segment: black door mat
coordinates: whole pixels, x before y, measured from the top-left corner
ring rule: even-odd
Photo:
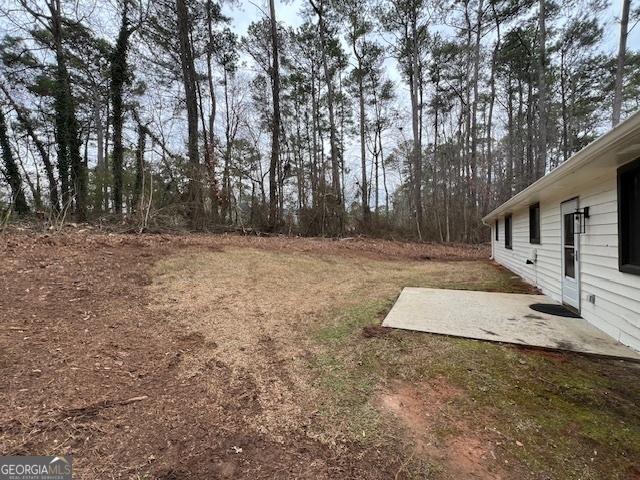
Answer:
[[[556,304],[549,304],[538,303],[530,305],[531,309],[542,313],[564,317],[573,318],[582,318],[580,315],[570,310],[562,305]]]

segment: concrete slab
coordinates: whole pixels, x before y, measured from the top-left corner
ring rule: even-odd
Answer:
[[[625,346],[581,318],[569,318],[540,313],[529,308],[532,303],[555,303],[544,295],[514,294],[474,291],[452,290],[408,287],[403,289],[397,301],[383,322],[383,326],[388,327],[491,341],[579,352],[640,361],[640,354]]]

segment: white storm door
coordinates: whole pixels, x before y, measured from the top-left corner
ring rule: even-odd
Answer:
[[[561,204],[561,225],[562,239],[561,243],[562,253],[562,299],[563,303],[574,308],[578,311],[580,310],[580,293],[579,250],[579,227],[576,223],[578,220],[576,215],[574,215],[578,208],[578,199],[573,199]]]

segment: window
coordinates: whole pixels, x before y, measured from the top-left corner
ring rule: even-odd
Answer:
[[[640,275],[640,158],[623,166],[618,169],[618,217],[619,239],[619,271]]]
[[[495,221],[495,240],[498,241],[499,241],[499,221],[497,218]]]
[[[540,231],[540,204],[536,203],[529,207],[529,223],[530,243],[535,244],[540,244],[541,240]]]
[[[504,221],[505,227],[505,248],[510,249],[512,249],[512,217],[513,216],[509,215],[505,217],[505,223]]]
[[[575,215],[572,213],[564,214],[563,229],[564,227],[564,276],[575,279],[575,265],[576,261],[575,254],[576,256],[575,243]]]

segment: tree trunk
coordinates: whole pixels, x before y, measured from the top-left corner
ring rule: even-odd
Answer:
[[[360,149],[361,159],[361,188],[363,215],[363,222],[365,229],[369,229],[371,219],[369,201],[369,197],[367,180],[366,167],[365,134],[365,124],[366,120],[365,113],[365,105],[363,80],[362,61],[358,57],[358,74],[359,116]],[[376,215],[378,206],[377,204],[378,192],[376,186]],[[377,169],[378,163],[376,157],[376,185],[377,183]],[[354,43],[354,52],[357,49]]]
[[[54,168],[49,155],[48,151],[42,141],[37,135],[35,131],[30,117],[23,107],[15,102],[9,91],[4,85],[0,84],[0,88],[3,92],[16,113],[18,120],[34,143],[44,165],[45,171],[49,185],[49,199],[51,207],[55,212],[59,211],[60,207],[57,182],[54,173]]]
[[[192,226],[196,226],[201,219],[202,203],[199,164],[198,137],[198,109],[196,81],[196,77],[190,33],[190,21],[187,0],[176,0],[176,8],[182,77],[187,111],[188,139],[189,178],[188,193],[188,214],[191,220]]]
[[[478,205],[478,144],[477,113],[478,108],[480,55],[482,32],[483,6],[483,0],[479,0],[477,12],[476,35],[474,48],[473,71],[472,87],[473,89],[473,96],[471,108],[471,129],[470,133],[471,139],[471,192],[472,210],[477,213]]]
[[[109,170],[109,154],[108,156],[109,149],[110,127],[111,114],[110,109],[110,103],[106,102],[106,107],[104,127],[105,128],[103,140],[104,141],[103,156],[103,177],[107,180]],[[110,211],[110,206],[109,202],[110,198],[109,186],[106,180],[103,184],[103,189],[102,196],[104,203],[102,210],[106,212]]]
[[[366,120],[365,113],[364,82],[364,76],[362,56],[358,52],[356,42],[357,39],[356,32],[352,32],[352,46],[353,52],[357,59],[358,64],[357,68],[358,90],[359,114],[360,153],[361,157],[361,185],[363,225],[366,231],[370,228],[371,215],[370,214],[369,197],[366,168],[365,130],[365,124]],[[376,192],[376,215],[377,213],[377,190]],[[377,169],[377,159],[376,157],[376,171]]]
[[[624,70],[626,55],[626,47],[628,31],[628,27],[630,4],[630,0],[623,0],[621,21],[620,28],[620,35],[615,81],[612,118],[612,126],[616,126],[620,121],[623,95],[623,86]]]
[[[123,157],[124,153],[122,133],[124,120],[123,107],[123,91],[127,73],[127,54],[130,32],[128,24],[128,0],[124,2],[120,28],[115,48],[111,57],[110,89],[112,108],[113,136],[113,160],[112,164],[113,182],[113,206],[116,214],[122,214],[123,192]]]
[[[547,162],[547,106],[546,71],[546,0],[539,0],[539,19],[538,17],[539,28],[538,76],[539,129],[539,135],[538,156],[536,164],[534,181],[543,176],[546,170]]]
[[[56,132],[56,139],[58,155],[58,165],[64,208],[68,207],[74,201],[74,210],[77,217],[82,221],[86,216],[86,204],[87,178],[85,166],[80,153],[81,142],[79,134],[79,128],[75,110],[75,102],[71,90],[71,85],[63,47],[62,32],[62,13],[60,0],[50,0],[47,5],[51,15],[51,32],[55,50],[56,64],[55,78],[57,83],[54,101]]]
[[[418,52],[417,23],[417,12],[413,12],[411,23],[412,46],[411,57],[411,86],[410,90],[412,115],[413,143],[413,188],[414,198],[415,220],[418,237],[422,241],[423,206],[422,208],[422,152],[419,119],[419,112],[421,107],[418,100],[419,80]]]
[[[495,4],[491,3],[496,26],[496,41],[492,55],[490,79],[490,86],[489,109],[487,124],[487,186],[483,214],[487,213],[493,205],[494,196],[492,194],[492,181],[493,183],[492,172],[494,159],[493,158],[493,118],[496,90],[495,80],[497,64],[497,59],[500,49],[501,41],[500,26],[500,22],[495,8]]]
[[[518,101],[517,124],[517,134],[518,144],[517,157],[514,157],[515,165],[516,193],[522,190],[525,186],[527,180],[525,168],[527,145],[523,139],[522,129],[524,124],[529,125],[527,135],[530,131],[531,121],[524,122],[524,97],[522,80],[518,77]]]
[[[271,47],[272,51],[272,66],[271,70],[273,111],[272,127],[272,142],[269,177],[270,189],[269,217],[271,230],[275,230],[280,223],[280,218],[278,206],[278,193],[276,181],[276,172],[278,171],[280,160],[280,80],[279,63],[278,40],[277,24],[274,0],[270,0],[269,4],[270,10]],[[282,197],[282,190],[280,194]]]
[[[144,157],[146,141],[146,130],[143,125],[138,125],[138,139],[136,153],[136,166],[135,173],[136,171],[133,196],[133,208],[134,212],[141,211],[143,210],[143,205],[140,205],[144,183],[144,170],[145,166],[144,161]]]
[[[36,178],[36,184],[35,186],[24,166],[24,164],[20,155],[17,155],[17,159],[20,167],[22,177],[27,184],[32,195],[33,201],[33,208],[36,210],[42,210],[42,204],[41,193],[39,185],[39,173],[36,165],[34,165],[35,172]],[[29,145],[27,140],[26,144],[27,148],[27,153],[29,150]]]
[[[228,72],[225,68],[224,73],[223,82],[224,90],[225,112],[225,142],[224,159],[222,184],[223,194],[222,217],[223,221],[227,221],[227,214],[229,217],[229,221],[231,221],[231,191],[230,180],[231,134],[231,121],[229,97],[228,86]]]
[[[335,97],[333,81],[333,75],[329,67],[327,55],[328,46],[326,36],[326,29],[324,15],[324,0],[321,0],[317,5],[311,0],[309,0],[318,17],[319,21],[318,25],[321,47],[321,55],[323,67],[324,78],[327,88],[327,100],[329,116],[330,138],[330,150],[332,181],[332,190],[333,198],[331,199],[332,213],[337,221],[337,231],[331,233],[340,233],[342,230],[342,201],[340,175],[340,161],[338,157],[337,137],[334,105],[335,107]]]
[[[508,81],[507,92],[508,102],[507,106],[508,120],[508,124],[507,128],[508,132],[507,156],[506,177],[505,185],[507,190],[502,194],[501,202],[512,196],[514,184],[513,178],[514,168],[514,139],[515,131],[514,133],[515,124],[514,126],[513,97],[513,90],[511,76],[509,76]]]
[[[316,127],[317,123],[318,111],[315,84],[315,70],[312,66],[311,71],[311,98],[312,132],[312,142],[313,148],[311,162],[312,162],[311,169],[312,206],[315,212],[319,204],[318,191],[318,130]]]
[[[26,200],[22,186],[22,179],[16,162],[11,149],[7,134],[7,125],[3,111],[0,107],[0,148],[2,151],[2,158],[4,166],[4,172],[11,191],[11,198],[14,210],[19,214],[25,214],[29,212],[29,207]]]
[[[563,126],[562,131],[562,141],[563,161],[567,161],[569,157],[568,140],[568,115],[566,101],[566,78],[564,62],[565,64],[565,52],[561,48],[560,57],[560,83],[561,105],[561,113]]]
[[[537,166],[540,160],[538,157],[537,162],[534,156],[534,124],[535,120],[534,113],[534,104],[533,83],[528,81],[527,88],[526,131],[526,180],[521,186],[521,190],[525,188],[537,179]],[[542,141],[539,137],[539,152],[541,155],[542,147],[541,149]]]
[[[94,102],[93,110],[96,133],[96,152],[97,156],[96,175],[96,195],[94,203],[94,211],[101,211],[104,201],[103,195],[105,182],[107,181],[104,157],[104,133],[98,100],[97,98]]]
[[[386,169],[383,149],[382,136],[382,131],[380,129],[378,137],[379,146],[380,162],[382,170],[383,183],[383,187],[385,194],[385,217],[388,222],[389,210],[389,193],[388,189]]]
[[[438,228],[440,239],[440,243],[444,241],[441,224],[438,214],[437,196],[438,174],[437,176],[438,160],[439,119],[437,102],[434,109],[434,130],[433,153],[433,185],[432,189],[433,197],[433,207],[435,219]],[[445,177],[443,172],[440,172],[444,182]],[[436,82],[436,84],[436,97],[438,89]]]
[[[209,149],[209,160],[210,164],[208,166],[212,192],[211,193],[213,216],[214,220],[217,221],[219,212],[219,197],[218,184],[215,170],[216,166],[215,136],[214,131],[215,119],[217,106],[214,83],[213,68],[213,46],[215,41],[213,33],[213,19],[211,13],[213,5],[211,0],[207,0],[207,22],[208,40],[209,44],[207,48],[206,58],[207,68],[207,76],[209,95],[211,104],[208,122],[209,124],[209,140],[207,144]]]

